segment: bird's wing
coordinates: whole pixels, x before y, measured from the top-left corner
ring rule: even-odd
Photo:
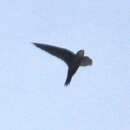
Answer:
[[[69,66],[70,66],[71,62],[72,63],[75,56],[76,55],[72,52],[66,49],[54,46],[45,44],[37,43],[33,42],[34,45],[39,48],[57,57],[61,59]]]
[[[67,77],[65,82],[65,86],[68,86],[70,83],[73,76],[76,72],[79,67],[79,64],[77,64],[73,66],[68,68],[68,72]]]

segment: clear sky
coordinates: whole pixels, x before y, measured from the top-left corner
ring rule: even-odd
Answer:
[[[0,130],[130,130],[130,0],[47,0],[3,0],[0,5],[0,76]],[[86,54],[92,58],[94,62],[93,66],[85,68],[81,67],[73,78],[69,88],[64,87],[67,71],[67,67],[63,62],[52,56],[40,50],[31,44],[32,41],[50,44],[67,48],[75,52],[80,49],[84,49]]]

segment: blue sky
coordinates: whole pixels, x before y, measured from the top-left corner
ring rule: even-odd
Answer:
[[[111,0],[107,1],[103,0],[46,0],[36,0],[38,1],[30,0],[13,1],[5,0],[0,3],[0,14],[1,18],[0,23],[0,32],[1,36],[0,49],[0,75],[1,79],[0,86],[0,123],[1,121],[0,129],[3,130],[130,130],[130,74],[130,22],[130,0]],[[69,88],[64,87],[67,71],[67,67],[63,62],[52,56],[38,49],[31,44],[32,41],[50,44],[67,48],[75,52],[80,49],[84,49],[86,54],[92,58],[94,62],[93,66],[85,68],[81,67],[73,78]]]

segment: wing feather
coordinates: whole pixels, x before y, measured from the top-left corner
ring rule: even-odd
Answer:
[[[72,63],[75,56],[75,54],[69,50],[67,50],[67,49],[54,46],[45,44],[37,43],[33,42],[34,45],[39,48],[57,57],[63,60],[68,66]]]

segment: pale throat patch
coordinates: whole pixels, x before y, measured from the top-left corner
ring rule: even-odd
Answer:
[[[92,60],[87,57],[83,57],[85,58],[82,58],[80,65],[81,66],[93,65],[92,64]]]
[[[86,59],[82,59],[81,64],[80,62],[80,66],[87,66],[87,60]]]

